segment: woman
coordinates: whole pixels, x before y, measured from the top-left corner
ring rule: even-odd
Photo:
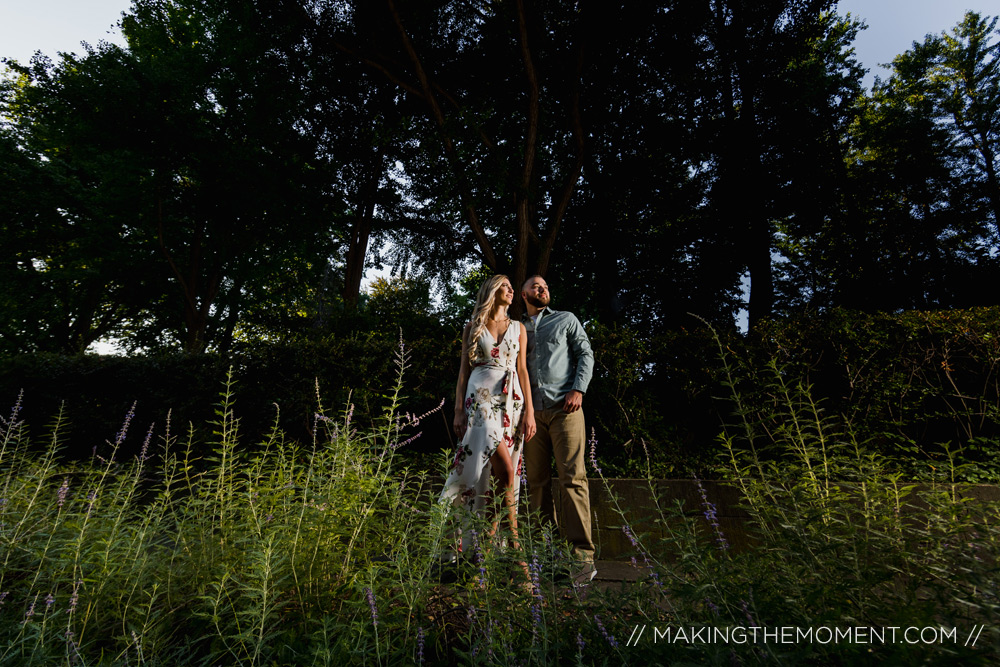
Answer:
[[[515,294],[508,277],[497,274],[486,281],[479,290],[472,320],[464,327],[461,363],[456,390],[454,430],[459,440],[455,458],[441,498],[465,506],[470,512],[481,511],[488,496],[491,470],[503,490],[509,525],[517,548],[517,523],[516,510],[523,443],[534,435],[536,429],[525,357],[526,335],[524,328],[506,314]],[[493,525],[491,536],[497,531],[499,519]]]

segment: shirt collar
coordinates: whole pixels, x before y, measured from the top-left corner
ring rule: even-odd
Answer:
[[[538,311],[535,317],[536,319],[544,313],[549,315],[553,314],[557,312],[549,306],[547,306]],[[531,320],[531,316],[525,312],[522,316],[522,320]]]

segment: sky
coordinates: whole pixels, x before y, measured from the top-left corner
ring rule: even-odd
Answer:
[[[922,42],[926,34],[939,34],[944,31],[949,31],[960,22],[967,10],[977,11],[984,16],[1000,16],[1000,0],[839,0],[838,5],[839,14],[850,13],[853,17],[861,18],[869,27],[861,32],[854,43],[857,58],[869,71],[865,81],[866,87],[870,87],[876,75],[887,79],[889,71],[879,66],[890,62],[894,57],[910,49],[914,41]]]
[[[0,0],[0,58],[11,58],[26,64],[37,49],[54,59],[59,51],[83,53],[80,42],[85,41],[95,45],[101,40],[123,42],[119,31],[113,27],[119,20],[121,15],[131,4],[129,0]]]
[[[0,58],[7,57],[26,63],[37,49],[54,58],[59,51],[82,53],[81,40],[94,44],[102,40],[122,42],[120,34],[114,26],[130,4],[129,0],[0,0]],[[864,20],[870,27],[861,33],[855,43],[858,58],[870,71],[865,83],[870,86],[875,74],[886,77],[886,71],[879,67],[879,63],[887,63],[929,33],[937,34],[954,26],[969,8],[991,16],[1000,15],[1000,0],[840,0],[838,6],[841,13],[848,12]]]

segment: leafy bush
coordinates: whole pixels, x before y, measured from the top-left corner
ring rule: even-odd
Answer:
[[[451,407],[460,346],[459,329],[423,311],[406,313],[406,306],[427,297],[419,283],[386,285],[371,298],[377,302],[353,320],[342,320],[338,329],[286,340],[243,343],[227,354],[108,357],[41,354],[0,358],[0,395],[12,400],[22,389],[31,399],[24,415],[29,424],[43,424],[60,405],[73,434],[63,454],[77,458],[88,456],[136,400],[141,417],[163,424],[169,414],[177,424],[196,424],[195,441],[206,442],[211,434],[200,427],[210,419],[215,393],[230,366],[241,389],[240,400],[246,410],[242,427],[252,443],[269,433],[276,404],[281,428],[297,441],[313,438],[311,418],[317,394],[329,405],[356,404],[355,421],[368,426],[378,415],[383,388],[393,381],[392,359],[402,331],[415,363],[406,405],[421,413],[445,401],[444,413],[425,425],[422,439],[414,444],[414,460],[430,461],[430,455],[451,443]],[[778,399],[757,375],[773,359],[802,378],[826,410],[847,417],[860,438],[913,479],[934,478],[951,471],[949,460],[961,464],[956,470],[962,481],[1000,482],[1000,308],[871,315],[835,309],[821,315],[768,322],[750,337],[724,331],[722,343],[742,369],[739,391],[746,406],[764,415]],[[595,375],[585,400],[586,417],[603,444],[598,458],[609,474],[625,477],[642,476],[648,464],[657,477],[712,474],[720,431],[735,409],[718,363],[715,343],[710,332],[692,316],[689,327],[681,325],[646,338],[627,327],[587,323],[596,358]]]
[[[842,415],[871,450],[882,455],[911,479],[933,479],[956,473],[963,482],[1000,482],[1000,333],[1000,308],[873,314],[834,309],[824,314],[770,321],[747,337],[731,331],[720,334],[731,363],[740,367],[737,389],[743,405],[737,407],[718,364],[716,345],[707,329],[692,318],[692,328],[680,327],[643,340],[627,329],[590,325],[597,361],[597,372],[585,405],[602,441],[630,444],[603,450],[601,459],[614,474],[632,476],[643,473],[643,443],[658,477],[668,477],[693,471],[710,475],[719,432],[738,409],[751,410],[763,423],[783,399],[766,378],[773,374],[772,361],[808,385],[810,393],[828,412]],[[772,431],[762,428],[761,437]]]
[[[134,402],[140,417],[163,425],[169,416],[176,425],[197,424],[193,437],[196,444],[206,442],[212,434],[202,427],[210,421],[219,386],[224,382],[229,370],[239,387],[244,414],[241,428],[250,436],[243,446],[252,447],[256,441],[267,436],[276,417],[281,428],[296,440],[305,441],[312,439],[312,419],[318,395],[329,405],[356,404],[355,421],[368,426],[379,416],[384,387],[391,385],[395,374],[393,360],[401,339],[399,329],[389,331],[360,331],[318,338],[240,346],[228,354],[189,355],[180,353],[125,357],[89,355],[70,356],[51,354],[21,355],[0,360],[0,395],[13,400],[21,391],[32,399],[22,415],[28,424],[42,424],[62,405],[64,426],[74,434],[61,455],[81,460],[105,443],[101,434],[116,432],[122,416]],[[413,359],[419,359],[420,371],[408,391],[408,406],[421,413],[439,404],[443,396],[452,395],[459,351],[448,332],[435,335],[416,339],[409,348]],[[434,443],[433,451],[450,442],[443,419],[425,425],[426,441]],[[128,456],[136,453],[137,444],[124,443]]]
[[[783,627],[809,634],[801,641],[684,641],[674,644],[670,659],[699,664],[994,664],[1000,654],[1000,570],[1000,503],[976,501],[953,481],[960,476],[953,459],[938,485],[905,484],[898,466],[860,439],[850,417],[830,412],[798,369],[772,360],[759,368],[727,351],[722,354],[721,376],[734,408],[734,418],[720,436],[719,471],[739,493],[751,539],[750,547],[736,551],[722,531],[715,507],[699,480],[701,518],[693,507],[656,505],[629,526],[626,516],[636,516],[636,508],[618,508],[634,550],[632,560],[661,606],[641,608],[639,627],[666,625],[691,637],[701,630],[754,629],[776,633]],[[835,632],[862,630],[843,642],[832,641]],[[740,392],[746,385],[755,388],[751,398]],[[654,479],[649,477],[651,495],[655,499]],[[928,641],[912,641],[922,631]]]
[[[794,367],[812,387],[812,394],[826,401],[827,408],[848,418],[861,438],[870,439],[869,446],[897,462],[912,477],[943,474],[952,460],[964,462],[960,472],[964,481],[1000,481],[1000,325],[1000,307],[963,310],[913,311],[897,314],[868,314],[835,309],[821,318],[803,318],[780,324],[772,323],[763,333],[764,341],[753,362],[759,366],[761,358],[773,356]]]

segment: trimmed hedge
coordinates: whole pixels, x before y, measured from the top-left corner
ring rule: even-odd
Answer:
[[[755,353],[757,362],[767,354],[783,360],[801,377],[813,384],[813,394],[826,400],[826,409],[844,414],[872,448],[902,462],[915,475],[926,462],[937,468],[947,467],[949,454],[971,465],[962,473],[967,481],[1000,481],[1000,307],[962,310],[912,311],[895,314],[868,314],[836,309],[820,318],[801,317],[787,322],[771,322],[763,332],[763,343]]]
[[[750,335],[720,331],[718,339],[699,320],[644,340],[628,329],[589,325],[599,370],[588,396],[588,415],[597,427],[606,474],[629,476],[650,472],[658,478],[710,473],[716,462],[721,424],[735,422],[734,389],[755,421],[765,425],[776,417],[780,397],[771,394],[768,365],[773,361],[783,376],[806,387],[825,413],[843,415],[867,450],[886,456],[909,478],[951,476],[957,465],[960,479],[971,482],[1000,482],[1000,307],[959,310],[868,313],[838,309],[768,322]],[[735,387],[730,386],[720,355],[725,353]]]
[[[72,459],[90,455],[94,447],[114,438],[133,402],[136,406],[132,434],[125,446],[125,454],[137,451],[150,424],[155,421],[160,436],[169,415],[172,433],[186,432],[190,423],[204,425],[211,421],[230,367],[235,381],[236,410],[245,447],[253,444],[278,424],[291,437],[304,443],[310,442],[318,398],[327,413],[339,413],[351,404],[355,405],[354,422],[366,425],[381,412],[381,396],[395,384],[399,336],[380,332],[363,332],[347,336],[333,336],[319,340],[266,344],[238,349],[227,355],[214,354],[188,355],[182,353],[126,357],[91,355],[67,356],[52,354],[21,355],[0,360],[0,394],[11,406],[22,389],[24,396],[21,417],[38,433],[62,407],[69,426],[65,452]],[[453,392],[452,358],[456,367],[459,352],[448,338],[425,338],[405,343],[411,366],[405,376],[405,408],[420,413],[436,406],[447,392]],[[437,441],[443,434],[443,425],[431,420]]]
[[[595,428],[605,475],[631,476],[648,472],[662,478],[712,470],[722,421],[733,419],[732,393],[719,356],[720,343],[735,374],[736,389],[764,424],[776,399],[758,379],[770,360],[777,360],[782,373],[806,384],[827,412],[845,415],[868,447],[897,461],[907,473],[921,477],[947,463],[950,456],[969,464],[961,473],[967,481],[1000,481],[1000,307],[973,310],[868,314],[842,310],[769,322],[749,337],[723,331],[718,339],[699,321],[645,338],[630,328],[587,324],[596,356],[595,377],[584,403],[589,425]],[[280,407],[279,425],[294,439],[309,443],[318,390],[325,411],[335,413],[355,404],[355,420],[365,424],[380,413],[383,396],[395,382],[399,334],[383,320],[378,329],[316,339],[245,346],[227,355],[167,355],[126,357],[37,354],[0,359],[0,399],[12,404],[24,389],[24,418],[39,434],[62,404],[71,429],[66,451],[72,457],[88,456],[95,446],[114,438],[132,402],[137,402],[133,434],[126,446],[137,449],[151,421],[161,434],[169,411],[174,434],[210,420],[229,367],[233,367],[243,442],[248,447],[271,429]],[[429,322],[405,334],[409,365],[404,377],[404,409],[418,415],[445,401],[444,410],[421,423],[422,436],[407,447],[415,457],[452,446],[451,410],[460,344],[458,330],[449,324]]]

